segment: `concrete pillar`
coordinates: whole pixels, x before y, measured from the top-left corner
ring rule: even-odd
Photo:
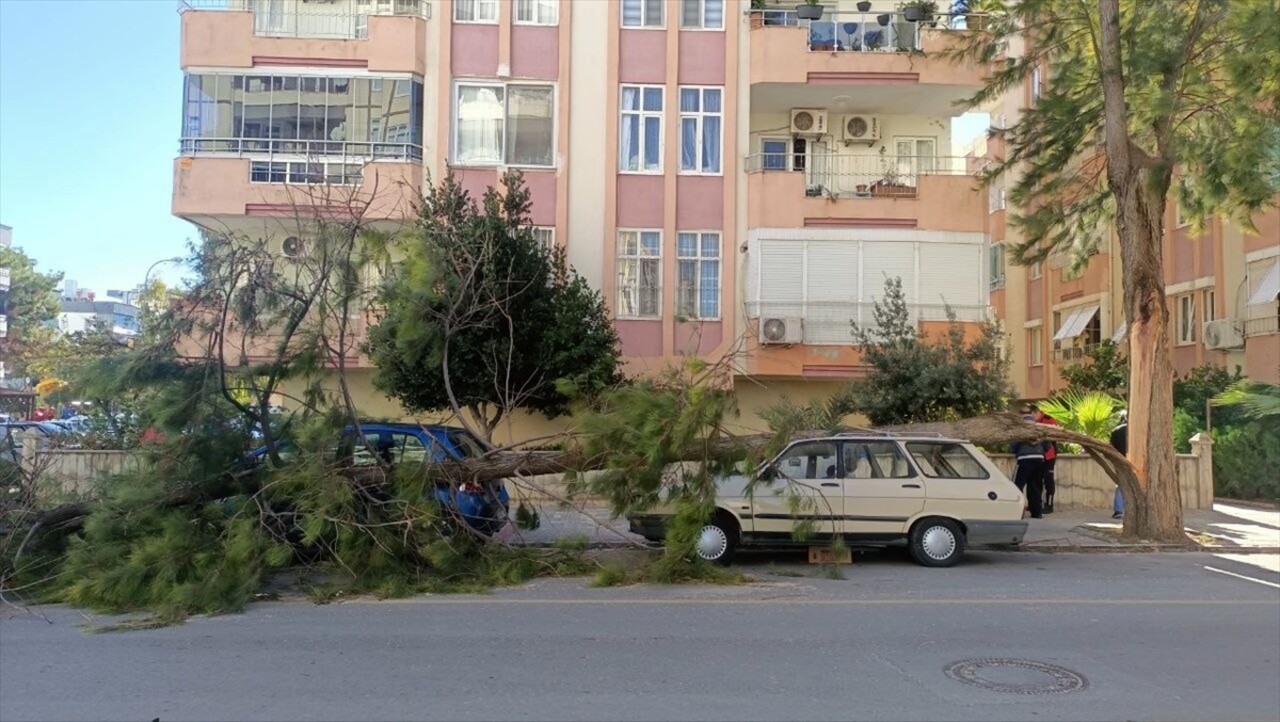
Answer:
[[[1213,441],[1208,433],[1200,432],[1190,438],[1191,452],[1197,459],[1197,498],[1195,508],[1206,509],[1211,509],[1214,500],[1213,455]],[[1184,499],[1184,506],[1189,506]]]
[[[42,433],[34,429],[28,429],[22,434],[21,459],[21,464],[22,468],[27,474],[29,478],[34,478],[37,462],[38,446]]]

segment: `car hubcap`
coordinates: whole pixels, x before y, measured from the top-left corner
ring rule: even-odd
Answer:
[[[956,547],[956,539],[952,532],[945,527],[935,526],[927,529],[923,534],[922,543],[923,550],[928,557],[937,560],[944,560],[951,556]]]
[[[719,559],[726,552],[728,545],[728,537],[724,530],[714,525],[707,525],[701,530],[696,549],[697,555],[705,560],[712,561]]]

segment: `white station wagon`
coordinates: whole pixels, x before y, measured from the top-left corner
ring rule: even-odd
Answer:
[[[761,467],[753,489],[745,474],[719,479],[715,515],[701,533],[696,551],[705,560],[727,563],[737,547],[776,547],[824,543],[839,535],[849,546],[868,547],[907,544],[913,558],[923,566],[947,567],[960,560],[966,545],[1004,546],[1020,544],[1029,524],[1023,518],[1025,497],[985,454],[968,441],[930,436],[891,435],[860,432],[794,441],[770,462]],[[651,541],[660,541],[673,508],[665,505],[648,513],[628,515],[631,530]],[[810,521],[813,533],[801,540],[794,534],[797,521]]]

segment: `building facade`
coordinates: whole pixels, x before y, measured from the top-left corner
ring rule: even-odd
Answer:
[[[964,27],[950,18],[911,23],[890,0],[875,0],[867,13],[852,0],[826,1],[821,21],[800,20],[788,4],[757,11],[745,0],[189,0],[183,5],[181,61],[186,80],[180,153],[174,164],[173,213],[204,227],[230,229],[285,245],[291,208],[342,188],[374,198],[367,213],[391,225],[406,218],[422,185],[451,171],[474,196],[499,183],[503,170],[520,168],[531,193],[533,222],[541,238],[564,247],[571,265],[604,295],[614,315],[629,372],[650,373],[689,356],[734,357],[744,411],[786,395],[798,400],[816,397],[863,372],[849,323],[866,322],[887,278],[900,277],[915,318],[922,325],[945,322],[948,307],[964,322],[988,315],[988,207],[962,152],[950,146],[957,100],[977,91],[986,72],[935,57]],[[372,391],[359,399],[368,414],[399,415]],[[372,371],[355,368],[356,385]]]

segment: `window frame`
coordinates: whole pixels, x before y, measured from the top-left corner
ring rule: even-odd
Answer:
[[[1029,271],[1029,279],[1032,280],[1041,279],[1043,276],[1043,261],[1036,260],[1028,265]]]
[[[493,20],[477,19],[466,19],[460,18],[463,8],[468,6],[456,1],[453,4],[453,22],[459,24],[471,24],[494,25],[500,23],[501,12],[499,0],[470,0],[475,4],[471,6],[477,9],[477,18],[479,15],[479,8],[484,7],[493,7]]]
[[[831,439],[809,439],[793,442],[778,454],[769,464],[767,468],[771,470],[774,477],[780,476],[796,481],[841,480],[841,448],[837,440]],[[827,477],[822,474],[826,470],[817,469],[815,462],[814,476],[808,476],[808,471],[802,476],[792,476],[785,473],[781,467],[781,463],[793,450],[810,446],[816,446],[821,444],[830,447],[835,474],[831,477]],[[815,455],[811,453],[807,455],[811,460]]]
[[[1200,294],[1200,299],[1201,307],[1200,314],[1202,323],[1207,323],[1218,320],[1216,313],[1216,287],[1202,288]]]
[[[1030,90],[1030,102],[1033,106],[1037,104],[1043,93],[1043,80],[1041,67],[1037,65],[1033,68],[1030,80],[1031,85]]]
[[[530,225],[529,227],[534,236],[535,241],[543,248],[550,250],[556,248],[555,230],[555,226]],[[539,236],[546,236],[545,238]]]
[[[665,116],[667,105],[664,85],[627,83],[618,85],[619,122],[618,127],[618,174],[663,175],[665,164]],[[622,135],[624,117],[629,114],[636,116],[639,124],[639,149],[637,155],[637,169],[629,169],[624,167]],[[658,122],[658,148],[656,168],[645,168],[646,146],[645,121],[649,118],[656,118]],[[659,90],[662,104],[662,108],[656,111],[644,109],[645,90]],[[626,89],[636,89],[639,93],[639,109],[632,110],[623,108],[622,98]]]
[[[843,481],[872,481],[897,480],[917,478],[915,466],[905,452],[901,445],[891,440],[883,439],[842,439],[837,447],[838,465],[837,476]],[[907,474],[900,476],[887,475],[864,477],[857,477],[851,476],[852,470],[848,465],[845,449],[856,445],[863,446],[882,445],[892,449],[902,463]],[[879,467],[879,461],[874,458],[869,458],[874,470]],[[872,457],[876,456],[873,452]]]
[[[666,30],[666,0],[661,0],[659,7],[660,16],[657,24],[648,24],[647,0],[621,0],[619,8],[619,21],[621,29],[634,30]],[[639,4],[640,12],[640,25],[626,25],[626,6],[628,2],[634,2]]]
[[[723,234],[717,230],[709,230],[699,231],[688,230],[676,232],[676,259],[676,315],[692,321],[719,321],[722,317],[723,269]],[[713,261],[717,268],[715,298],[715,315],[703,316],[701,307],[703,286],[702,265]],[[687,262],[694,263],[694,285],[692,290],[695,313],[685,314],[682,308],[681,265]],[[680,242],[682,236],[694,236],[697,254],[693,256],[681,255]],[[715,237],[716,256],[703,256],[703,240],[711,236]]]
[[[759,136],[757,146],[760,159],[760,172],[786,172],[791,170],[792,163],[793,145],[790,137],[774,135]],[[784,167],[778,168],[767,167],[765,158],[779,154],[765,150],[765,143],[781,143],[785,146],[782,154]]]
[[[1040,367],[1044,366],[1044,328],[1043,324],[1038,324],[1026,329],[1027,333],[1028,367]]]
[[[536,20],[537,13],[535,9],[539,6],[534,4],[543,0],[515,0],[513,10],[512,21],[514,25],[520,25],[540,27],[554,27],[559,25],[559,18],[560,0],[550,0],[553,11],[553,19],[549,22],[540,22]],[[520,12],[521,6],[527,3],[533,12],[534,20],[520,20]]]
[[[663,282],[663,231],[659,228],[618,228],[615,235],[615,262],[614,317],[618,319],[637,320],[653,320],[663,318],[665,302]],[[646,315],[641,310],[641,288],[640,284],[642,261],[656,260],[658,268],[657,277],[657,309],[655,315]],[[637,282],[634,292],[633,314],[621,314],[623,286],[617,282],[621,277],[624,260],[636,262],[636,274]],[[636,255],[622,254],[621,249],[624,234],[636,234]],[[643,253],[643,234],[655,234],[657,238],[657,255]]]
[[[996,290],[1006,287],[1007,265],[1006,250],[1003,243],[991,243],[988,247],[988,270],[990,274],[989,281],[989,290]]]
[[[482,79],[461,79],[454,82],[451,115],[451,147],[449,157],[451,166],[466,168],[504,168],[556,169],[558,157],[558,85],[552,82],[526,81],[512,81],[508,82]],[[502,89],[503,116],[502,121],[502,159],[496,163],[461,162],[458,158],[459,144],[459,126],[458,117],[461,105],[461,92],[464,87],[480,88],[485,87]],[[532,87],[549,89],[551,93],[551,163],[546,165],[523,163],[511,163],[507,157],[509,137],[510,103],[510,87]]]
[[[725,31],[725,17],[726,7],[729,3],[724,0],[711,0],[721,4],[721,19],[719,28],[706,25],[706,4],[709,0],[681,0],[679,5],[680,17],[679,30],[684,31],[696,31],[719,32]],[[685,5],[691,2],[698,5],[698,15],[700,24],[696,26],[685,25]]]
[[[677,89],[677,110],[679,126],[679,149],[678,174],[714,177],[724,175],[724,159],[725,93],[724,86],[680,85]],[[719,119],[716,141],[719,147],[719,168],[714,171],[708,171],[703,168],[704,132],[704,120],[709,117],[715,117]],[[688,169],[684,167],[683,147],[685,119],[693,119],[696,137],[695,153],[697,169]],[[698,91],[699,97],[699,111],[684,111],[681,107],[681,98],[685,91]],[[718,91],[720,100],[718,113],[704,110],[706,91]]]
[[[1180,346],[1192,345],[1197,342],[1196,324],[1195,292],[1178,294],[1174,297],[1175,311],[1175,345]]]
[[[955,481],[983,481],[991,478],[991,473],[979,460],[976,456],[967,449],[964,444],[955,442],[915,440],[904,442],[903,445],[907,455],[925,478]],[[982,473],[982,476],[944,476],[936,474],[931,474],[917,458],[912,446],[948,447],[962,451]]]

